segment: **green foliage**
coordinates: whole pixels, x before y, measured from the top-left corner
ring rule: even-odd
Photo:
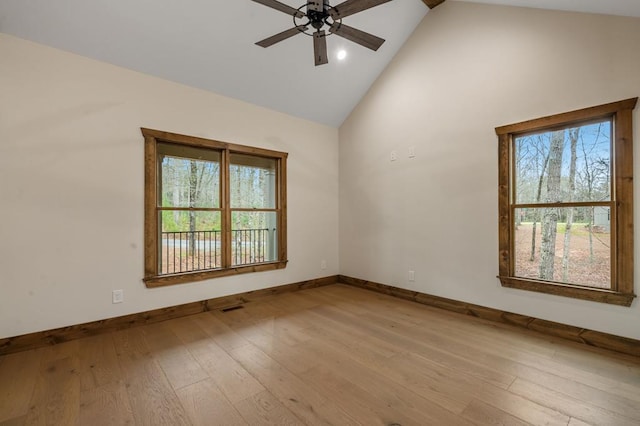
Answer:
[[[190,212],[186,211],[164,210],[161,212],[162,228],[162,232],[185,232],[189,231],[192,218]],[[195,221],[195,230],[200,231],[206,231],[221,230],[221,216],[219,212],[195,212],[193,218]]]
[[[573,222],[571,229],[571,235],[581,236],[585,236],[589,234],[589,224],[584,222]],[[564,235],[566,231],[566,223],[560,221],[557,225],[557,233],[560,235]],[[534,222],[524,222],[524,221],[519,224],[525,226],[532,226]]]
[[[220,208],[220,162],[198,158],[192,158],[184,158],[167,155],[162,160],[162,185],[161,190],[162,206],[166,208],[176,207],[187,208]],[[232,208],[259,209],[275,207],[275,161],[246,155],[235,155],[229,168],[230,178],[230,195]],[[201,211],[163,210],[161,214],[162,228],[163,232],[186,232],[192,230],[200,231],[221,230],[221,214],[217,211]],[[275,226],[275,213],[258,211],[237,211],[232,213],[232,229],[263,229]]]

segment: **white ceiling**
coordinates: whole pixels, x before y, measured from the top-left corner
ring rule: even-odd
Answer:
[[[335,127],[341,124],[429,10],[421,0],[396,0],[345,18],[344,23],[386,39],[381,48],[374,52],[334,35],[328,38],[329,64],[315,67],[313,61],[313,44],[311,38],[301,34],[265,49],[253,43],[294,26],[290,16],[248,0],[0,0],[0,32],[6,33],[99,60],[242,100]],[[474,2],[612,14],[640,17],[640,0],[466,0]],[[347,49],[348,58],[341,62],[334,57],[339,49]],[[305,0],[279,0],[297,9]],[[337,4],[343,0],[333,0],[331,4]]]

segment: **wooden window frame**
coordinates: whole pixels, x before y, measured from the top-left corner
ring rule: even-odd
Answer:
[[[499,206],[499,278],[501,286],[630,307],[634,299],[633,208],[633,111],[637,103],[638,97],[626,100],[527,121],[495,128],[499,143],[499,180],[498,184]],[[512,195],[513,183],[512,162],[514,138],[523,134],[542,131],[550,131],[587,123],[598,119],[611,119],[613,126],[612,153],[612,227],[612,289],[603,289],[524,278],[514,276],[515,263],[513,201]]]
[[[267,271],[286,268],[287,262],[287,224],[286,167],[287,153],[173,133],[145,128],[141,128],[145,143],[144,155],[145,171],[145,244],[144,248],[145,260],[144,281],[147,287],[156,287],[197,281],[252,272]],[[157,144],[162,142],[215,150],[221,152],[221,206],[219,210],[222,212],[222,248],[227,251],[224,259],[228,259],[222,268],[160,275],[158,269],[158,177]],[[276,205],[274,210],[277,214],[277,257],[275,261],[246,265],[231,266],[231,211],[229,185],[229,158],[232,153],[260,156],[276,160]]]

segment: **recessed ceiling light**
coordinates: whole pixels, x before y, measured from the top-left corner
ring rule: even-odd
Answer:
[[[346,50],[342,49],[344,50],[339,50],[336,55],[338,60],[344,60],[346,58],[347,54]]]

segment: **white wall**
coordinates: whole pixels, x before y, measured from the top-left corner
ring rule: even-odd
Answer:
[[[431,11],[340,130],[340,270],[342,274],[522,314],[634,338],[640,339],[640,301],[627,308],[504,288],[498,283],[497,196],[497,140],[494,127],[638,96],[640,92],[640,19],[548,11],[457,2],[448,2]],[[640,226],[635,227],[635,283],[640,282]],[[640,224],[640,184],[635,187],[635,220]],[[634,114],[636,149],[640,140],[640,107]],[[640,149],[635,150],[635,175],[640,177]],[[416,270],[416,282],[408,282],[407,270]],[[416,158],[408,159],[408,148],[415,145]],[[390,162],[390,151],[396,150],[400,158]]]
[[[338,274],[338,131],[334,129],[212,94],[0,34],[0,277],[0,337],[6,337],[262,288]],[[148,290],[143,283],[143,141],[140,126],[288,152],[288,238],[289,264],[286,269]],[[124,289],[125,303],[111,305],[112,289]],[[327,259],[328,269],[320,270],[321,259]]]

